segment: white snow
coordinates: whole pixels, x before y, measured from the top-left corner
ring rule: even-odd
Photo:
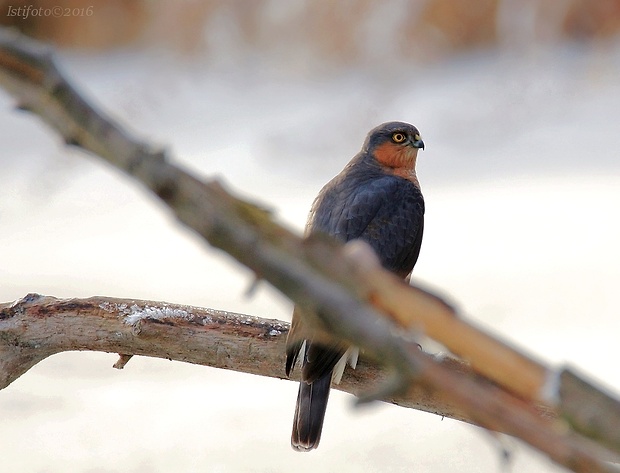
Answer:
[[[193,314],[189,314],[187,311],[179,309],[174,309],[166,306],[162,307],[155,307],[147,306],[141,307],[135,304],[130,307],[130,312],[124,319],[125,323],[132,325],[138,321],[145,318],[160,320],[172,318],[180,318],[190,320],[194,318]]]

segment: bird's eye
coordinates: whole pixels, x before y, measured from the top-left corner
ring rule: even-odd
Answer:
[[[398,132],[396,132],[392,134],[392,141],[395,143],[401,143],[405,141],[406,140],[406,136],[404,133]]]

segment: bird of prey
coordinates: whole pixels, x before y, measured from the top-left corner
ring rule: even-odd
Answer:
[[[312,205],[305,234],[320,233],[329,234],[344,243],[357,239],[363,240],[373,248],[384,268],[407,280],[418,258],[422,241],[425,206],[415,169],[418,150],[425,148],[417,127],[401,122],[389,122],[378,126],[369,132],[360,151],[339,174],[323,187]],[[319,443],[332,380],[338,383],[348,360],[353,367],[358,355],[352,347],[328,341],[314,330],[304,326],[303,307],[295,306],[286,349],[286,373],[289,377],[300,353],[302,362],[301,375],[291,439],[292,448],[299,451],[308,451],[317,447]]]

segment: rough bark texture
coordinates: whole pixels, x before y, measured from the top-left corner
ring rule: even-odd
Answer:
[[[284,379],[284,347],[289,325],[285,322],[216,310],[157,302],[99,297],[84,299],[62,299],[30,293],[14,303],[0,304],[0,388],[4,388],[38,362],[53,354],[65,351],[86,350],[121,353],[117,367],[122,367],[134,355],[151,356]],[[473,423],[521,437],[564,459],[563,464],[573,464],[574,471],[610,471],[592,457],[596,449],[571,436],[557,432],[553,425],[554,413],[542,407],[535,408],[476,375],[465,362],[449,358],[434,361],[423,355],[421,383],[412,383],[405,393],[395,396],[384,386],[392,379],[389,372],[362,356],[355,370],[347,369],[341,383],[334,388],[362,397],[368,397],[368,392],[380,388],[370,397],[377,397],[387,402]],[[609,458],[608,454],[597,452],[604,458]],[[429,376],[434,382],[425,382]],[[447,389],[435,389],[443,385]]]
[[[62,299],[30,293],[22,299],[10,304],[0,304],[0,389],[4,388],[37,363],[54,354],[65,351],[87,350],[122,354],[115,367],[122,368],[133,354],[156,357],[284,379],[285,343],[289,328],[288,322],[216,310],[157,302],[100,297],[84,299]],[[413,385],[405,395],[383,399],[400,406],[414,408],[461,420],[472,421],[461,409],[448,403],[430,389],[420,385]],[[347,369],[341,383],[333,387],[357,396],[386,381],[386,371],[362,356],[356,370]],[[441,362],[444,366],[472,377],[476,376],[463,361],[445,357]],[[292,379],[297,380],[299,375],[295,372]]]

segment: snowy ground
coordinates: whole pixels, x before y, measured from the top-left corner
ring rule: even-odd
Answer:
[[[93,57],[71,54],[62,57],[65,68],[82,90],[139,135],[169,148],[183,164],[205,176],[220,175],[233,190],[271,206],[286,224],[301,230],[314,194],[357,152],[368,129],[381,122],[398,118],[418,125],[428,148],[420,154],[418,171],[427,203],[426,237],[414,278],[447,294],[473,319],[549,363],[572,363],[620,392],[620,374],[612,361],[618,358],[617,288],[620,283],[620,163],[618,152],[620,113],[619,48],[588,50],[575,46],[518,54],[480,54],[425,68],[400,69],[394,76],[359,70],[327,74],[286,72],[252,62],[213,68],[163,54],[127,51]],[[194,472],[361,471],[493,472],[502,464],[496,440],[480,429],[432,415],[381,404],[354,411],[350,396],[333,392],[320,449],[304,456],[289,449],[289,438],[297,387],[294,383],[146,358],[133,359],[122,372],[111,369],[115,355],[70,352],[47,359],[0,393],[0,468],[13,472]],[[115,296],[168,301],[288,319],[292,305],[266,286],[251,300],[242,296],[251,281],[248,272],[179,228],[162,206],[98,159],[62,147],[57,137],[32,116],[12,110],[10,97],[0,94],[0,126],[3,148],[0,158],[0,301],[11,301],[33,291],[60,297]],[[513,442],[513,471],[551,472],[560,470],[527,448]]]

